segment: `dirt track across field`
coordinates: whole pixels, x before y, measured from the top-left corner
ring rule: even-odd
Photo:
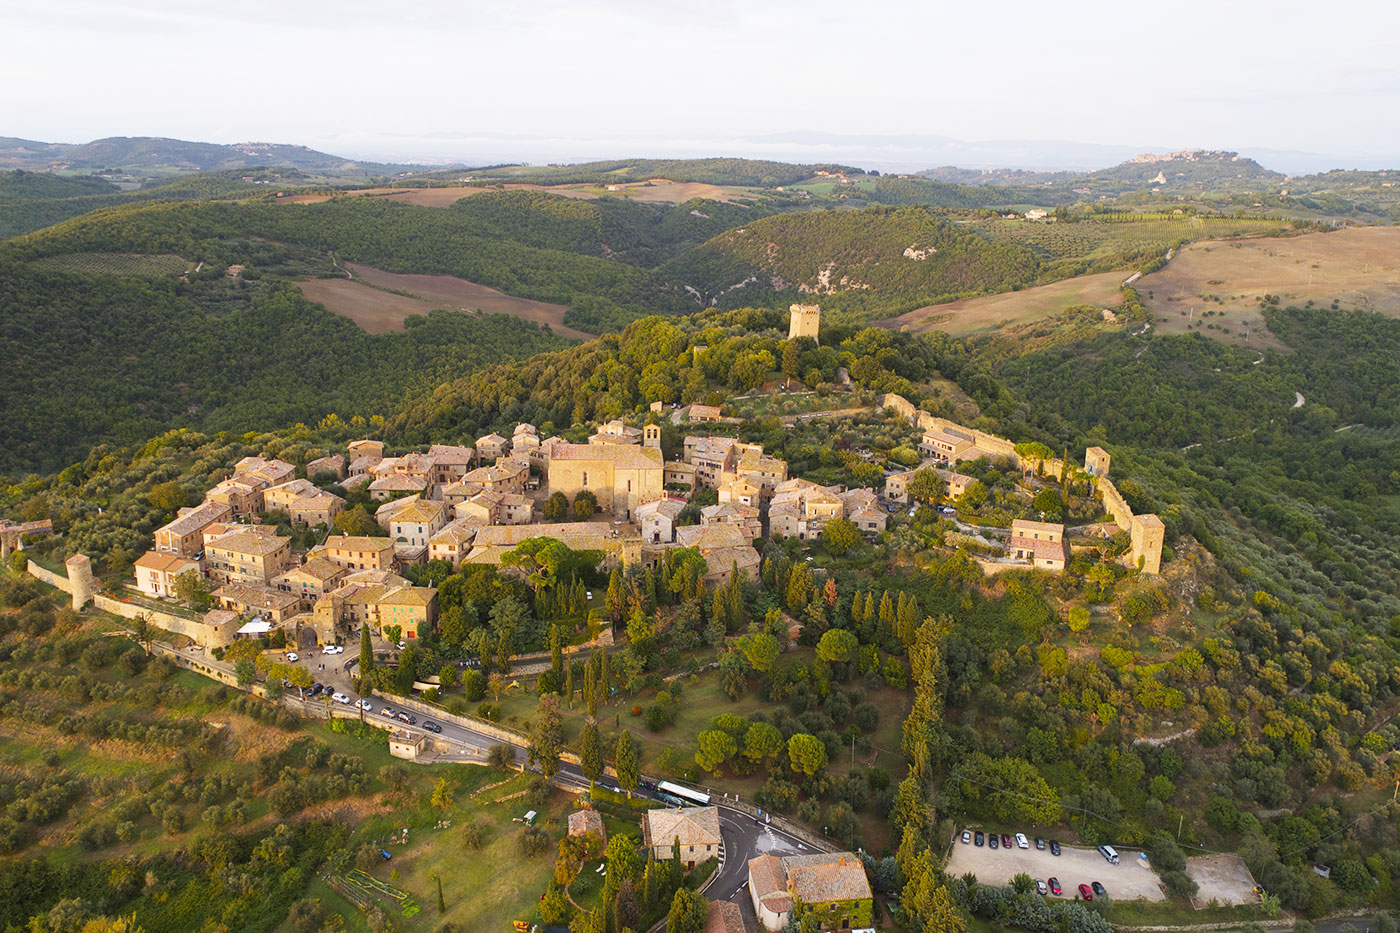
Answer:
[[[1076,277],[1022,290],[922,307],[895,318],[877,322],[877,326],[916,332],[938,330],[957,335],[996,331],[1029,323],[1079,305],[1092,305],[1103,308],[1112,308],[1122,303],[1120,285],[1127,276],[1127,272],[1112,272]]]

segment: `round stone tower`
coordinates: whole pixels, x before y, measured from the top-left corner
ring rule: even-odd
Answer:
[[[84,554],[75,554],[65,562],[74,611],[81,611],[88,602],[92,601],[97,589],[92,571],[90,559]]]

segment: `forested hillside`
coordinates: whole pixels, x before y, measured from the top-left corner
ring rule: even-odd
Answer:
[[[308,302],[288,284],[227,279],[219,266],[212,277],[186,282],[63,272],[0,257],[0,307],[6,308],[0,339],[0,371],[4,372],[5,419],[0,419],[0,472],[49,471],[74,460],[95,443],[128,444],[175,426],[233,430],[316,421],[332,411],[346,416],[390,413],[413,391],[422,391],[487,364],[565,345],[566,341],[513,318],[442,312],[411,322],[405,332],[369,336],[349,321]]]
[[[767,302],[773,294],[826,296],[848,293],[868,293],[867,302],[927,303],[957,295],[1029,284],[1035,277],[1037,264],[1033,255],[1018,246],[996,244],[964,231],[918,207],[779,214],[728,231],[661,268],[663,273],[699,293],[706,302],[740,303]]]
[[[478,434],[524,421],[561,428],[577,423],[608,420],[645,407],[653,401],[720,404],[727,397],[760,387],[776,368],[814,384],[836,382],[838,367],[846,366],[859,386],[919,396],[915,384],[932,376],[931,347],[912,335],[872,328],[830,327],[823,330],[822,347],[786,341],[787,312],[746,309],[671,319],[652,317],[633,322],[622,332],[566,350],[492,367],[474,376],[443,385],[405,406],[385,427],[389,435],[404,443],[422,443]]]

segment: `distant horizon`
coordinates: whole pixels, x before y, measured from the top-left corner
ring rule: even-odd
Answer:
[[[884,173],[912,173],[939,168],[994,171],[1087,172],[1109,168],[1147,153],[1162,155],[1185,151],[1230,151],[1284,175],[1304,175],[1336,170],[1400,171],[1400,155],[1347,155],[1220,146],[1114,145],[1061,140],[1004,140],[970,141],[922,135],[841,135],[795,132],[722,140],[678,139],[649,136],[571,139],[543,136],[489,136],[450,137],[444,134],[412,137],[379,138],[360,134],[301,139],[239,136],[224,139],[192,138],[130,132],[70,141],[7,131],[0,136],[61,145],[82,145],[103,139],[165,139],[227,146],[255,143],[298,146],[361,162],[413,165],[425,168],[472,167],[495,164],[552,165],[635,159],[741,158],[803,164],[837,163]]]
[[[293,3],[253,0],[234,6],[179,0],[15,0],[6,8],[7,54],[0,61],[0,82],[15,90],[0,107],[0,126],[35,140],[60,140],[133,134],[211,141],[288,140],[344,155],[463,161],[544,161],[727,153],[788,160],[861,162],[900,171],[940,166],[1072,169],[1103,167],[1143,151],[1228,148],[1289,173],[1337,167],[1400,167],[1400,122],[1386,117],[1400,97],[1400,4],[1378,0],[1341,0],[1324,11],[1289,0],[1183,0],[1169,9],[1087,0],[1059,6],[1011,0],[996,8],[881,0],[854,8],[836,0],[714,0],[702,10],[673,0],[542,0],[525,6],[496,0],[426,0],[406,8],[372,0]]]

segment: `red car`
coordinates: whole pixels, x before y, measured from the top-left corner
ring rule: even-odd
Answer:
[[[1062,886],[1056,877],[1051,877],[1048,879],[1050,891],[1057,896],[1062,895],[1063,891]]]
[[[1013,844],[1010,835],[1003,833],[1001,839],[1003,848],[1011,849]]]
[[[1088,885],[1081,883],[1078,887],[1079,894],[1084,900],[1089,901],[1093,900],[1093,894]]]

